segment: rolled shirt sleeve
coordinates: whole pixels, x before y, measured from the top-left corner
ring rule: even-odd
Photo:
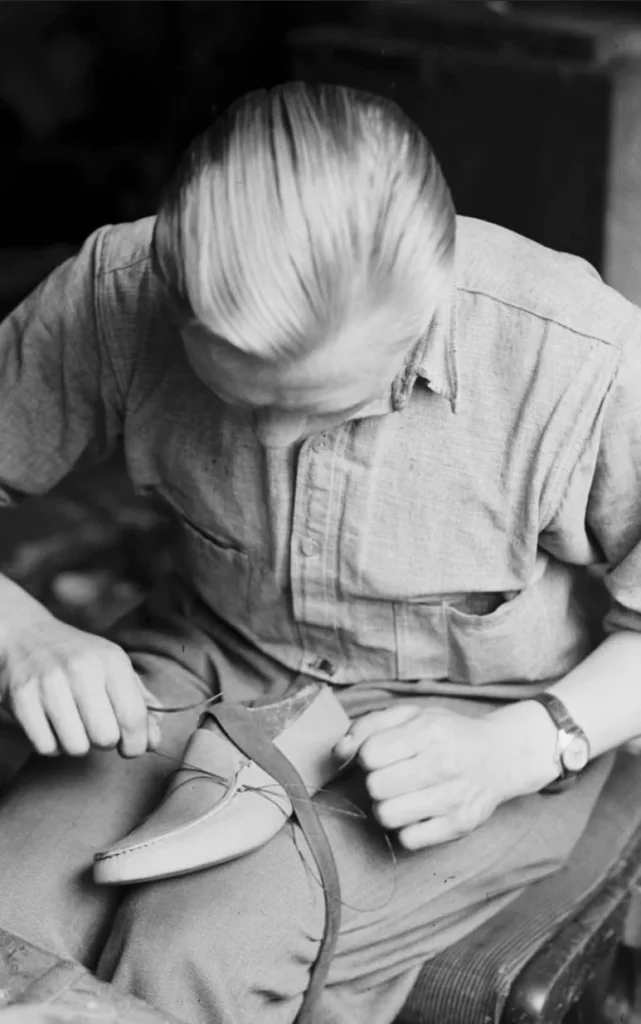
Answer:
[[[0,325],[0,505],[11,505],[25,496],[45,493],[73,469],[105,458],[115,447],[122,428],[122,395],[111,358],[103,340],[95,293],[100,250],[107,229],[100,229],[89,237],[76,256],[59,265]]]
[[[577,451],[562,447],[557,453],[556,464],[564,483],[556,509],[539,535],[539,546],[559,560],[570,564],[591,567],[605,586],[605,603],[584,578],[578,596],[584,611],[593,622],[596,614],[605,633],[621,630],[641,631],[641,311],[630,304],[628,321],[611,342],[598,341],[600,372],[595,375],[595,393],[585,399],[594,411]]]
[[[604,626],[607,632],[623,629],[641,630],[641,313],[634,336],[623,345],[618,371],[604,403],[602,428],[599,439],[594,474],[587,503],[586,522],[603,554],[605,565],[604,583],[611,598],[611,606],[605,618]]]

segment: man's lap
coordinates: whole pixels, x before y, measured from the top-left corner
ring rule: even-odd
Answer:
[[[184,878],[142,886],[127,893],[110,941],[108,935],[123,893],[93,886],[90,872],[93,851],[125,835],[158,799],[172,762],[153,754],[127,763],[113,751],[78,759],[32,760],[0,804],[0,926],[59,953],[95,967],[106,944],[100,972],[128,985],[117,959],[136,934],[147,946],[146,958],[170,949],[172,935],[203,950],[203,957],[226,935],[225,949],[239,957],[234,928],[244,934],[244,957],[253,941],[263,953],[254,957],[256,985],[261,963],[276,985],[273,968],[289,948],[299,968],[281,979],[284,986],[305,986],[306,971],[322,932],[322,899],[312,868],[303,864],[304,839],[289,825],[265,848],[241,860]],[[404,974],[408,979],[426,959],[470,931],[515,896],[523,886],[560,866],[581,834],[609,770],[608,760],[595,763],[571,791],[551,797],[536,795],[503,805],[476,833],[448,845],[411,854],[392,847],[377,824],[353,807],[368,807],[357,772],[329,787],[317,800],[337,859],[343,890],[343,926],[329,985],[371,988]],[[185,704],[208,696],[211,683],[197,654],[200,647],[164,637],[146,645],[137,662],[153,692],[166,704]],[[162,752],[178,758],[200,714],[196,710],[164,718]],[[158,994],[139,993],[159,1003]],[[149,934],[153,921],[156,941]]]
[[[342,929],[325,996],[330,1007],[376,990],[395,1002],[388,1020],[400,1009],[422,964],[440,950],[464,937],[512,900],[528,884],[561,867],[580,835],[609,769],[605,762],[596,764],[572,792],[560,796],[556,811],[550,798],[534,796],[503,806],[481,829],[454,843],[411,854],[393,847],[370,817],[361,817],[355,808],[368,806],[356,774],[331,786],[316,799],[337,861],[342,885]],[[100,975],[190,1021],[260,1019],[266,1022],[294,1019],[323,928],[322,894],[300,831],[289,825],[269,844],[249,856],[185,878],[160,882],[132,890],[123,902],[99,967]],[[184,977],[209,977],[210,984],[186,988]],[[221,1014],[221,1005],[245,1007],[243,1017]],[[336,1010],[322,1015],[327,1020],[350,1019]],[[292,1002],[291,1014],[277,1015],[276,1007]]]
[[[172,766],[165,758],[152,754],[131,760],[122,759],[117,752],[93,752],[84,758],[31,758],[0,801],[0,926],[61,954],[91,965],[98,956],[106,922],[113,914],[120,895],[117,890],[96,887],[91,880],[92,853],[126,834],[145,816],[161,795],[163,783]],[[188,703],[206,695],[189,674],[176,672],[174,666],[158,658],[156,671],[145,679],[152,691],[165,703]],[[162,750],[171,757],[179,757],[198,720],[198,710],[165,717]]]

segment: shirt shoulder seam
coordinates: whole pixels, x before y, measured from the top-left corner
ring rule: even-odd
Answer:
[[[123,412],[126,407],[126,400],[125,388],[118,372],[108,340],[108,333],[105,328],[102,305],[102,292],[96,286],[95,293],[95,301],[96,321],[101,341],[101,347],[106,354],[117,389]],[[98,269],[95,275],[96,284],[114,270],[127,268],[123,266],[118,268],[112,268],[108,270]],[[98,242],[99,248],[96,261],[98,265],[103,256],[106,233],[104,231]],[[133,266],[144,261],[145,256],[126,266]]]
[[[527,314],[543,322],[549,323],[562,328],[578,336],[594,341],[600,342],[618,351],[620,347],[613,342],[599,334],[595,334],[579,329],[553,317],[548,316],[527,307],[500,297],[485,290],[462,285],[458,285],[456,290],[474,295],[480,295],[508,308]]]
[[[116,273],[125,270],[133,268],[149,260],[149,254],[145,254],[145,255],[128,263],[118,265],[118,266],[100,269],[97,274],[98,277],[106,277],[107,275]]]

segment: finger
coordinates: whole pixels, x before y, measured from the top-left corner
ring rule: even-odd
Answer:
[[[162,739],[162,732],[161,727],[157,719],[151,715],[148,715],[148,730],[147,749],[151,751],[155,751],[159,749]]]
[[[42,683],[42,705],[62,750],[70,756],[85,756],[90,748],[90,743],[67,678],[62,672],[56,672],[45,678]]]
[[[159,698],[145,685],[140,677],[136,676],[137,681],[145,703],[149,711],[151,717],[158,722],[162,721],[162,713],[163,705]],[[158,708],[158,713],[153,710]]]
[[[378,821],[387,829],[396,829],[429,819],[455,813],[460,803],[460,787],[452,784],[446,784],[416,790],[391,799],[374,802],[373,811]]]
[[[157,750],[160,745],[162,737],[162,703],[156,695],[137,677],[143,698],[148,710],[148,750]],[[160,709],[157,713],[154,708]]]
[[[358,755],[361,765],[367,772],[371,772],[413,759],[420,755],[425,754],[425,738],[418,729],[414,728],[412,724],[419,716],[415,716],[402,723],[376,733],[368,737],[361,746]]]
[[[132,667],[124,667],[118,666],[107,675],[107,692],[111,701],[120,730],[121,739],[118,749],[123,757],[136,757],[146,752],[149,738],[148,731],[148,711],[142,693],[142,684]]]
[[[443,843],[462,838],[469,830],[462,827],[454,816],[445,815],[414,824],[402,829],[398,833],[398,841],[405,848],[409,850],[415,850]]]
[[[398,725],[402,725],[414,718],[420,713],[420,709],[410,704],[395,704],[394,706],[379,712],[372,712],[359,718],[336,745],[333,752],[340,758],[346,758],[352,756],[370,736]]]
[[[110,700],[105,689],[104,678],[100,678],[95,675],[84,674],[82,678],[74,679],[74,688],[77,707],[91,745],[99,749],[114,749],[120,741],[120,729]]]
[[[424,777],[427,773],[423,759],[415,755],[382,768],[373,770],[368,772],[365,779],[366,787],[371,798],[376,801],[386,800],[433,784],[435,780]]]
[[[0,1024],[78,1024],[78,1008],[59,1006],[51,1006],[43,1004],[33,1004],[27,1005],[23,1004],[0,1010]],[[100,1014],[94,1019],[99,1020]]]
[[[434,751],[426,749],[425,736],[399,729],[397,734],[394,729],[366,741],[359,755],[360,762],[366,770],[366,786],[373,800],[386,799],[419,789],[437,785],[455,779],[450,764],[444,757],[434,756]]]
[[[12,697],[11,709],[14,716],[37,752],[44,756],[57,756],[60,752],[59,745],[43,709],[35,687],[27,689],[21,689]]]

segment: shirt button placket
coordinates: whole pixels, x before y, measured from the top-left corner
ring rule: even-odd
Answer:
[[[300,643],[306,654],[303,664],[313,673],[329,679],[336,670],[331,650],[322,650],[328,642],[326,632],[328,627],[333,631],[333,611],[327,599],[328,581],[324,576],[329,570],[324,558],[332,478],[332,439],[326,433],[313,436],[305,443],[297,461],[296,492],[293,525],[291,570],[291,585],[294,615],[300,629]]]
[[[302,538],[300,546],[302,554],[307,558],[317,557],[321,551],[321,543],[318,537],[311,535],[307,535]],[[326,434],[320,434],[314,438],[310,445],[311,450],[315,453],[321,453],[329,448],[329,440]]]

